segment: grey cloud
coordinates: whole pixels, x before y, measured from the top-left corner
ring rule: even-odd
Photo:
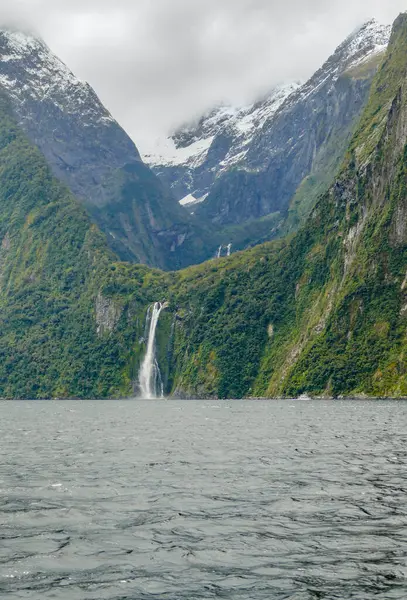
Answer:
[[[244,102],[252,99],[280,81],[306,79],[356,26],[373,16],[386,23],[391,22],[399,12],[407,9],[407,0],[13,0],[12,9],[5,0],[0,0],[0,19],[6,24],[18,24],[36,30],[57,54],[81,77],[91,83],[113,114],[142,148],[144,139],[164,132],[220,101]]]

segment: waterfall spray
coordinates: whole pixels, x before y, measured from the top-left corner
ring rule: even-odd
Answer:
[[[224,247],[220,246],[217,253],[217,258],[220,258],[221,256],[222,248]]]
[[[232,245],[230,242],[227,247],[227,256],[229,257],[231,255],[231,251]]]
[[[149,332],[148,333],[146,354],[142,363],[139,374],[139,380],[141,396],[144,399],[153,399],[159,397],[163,397],[163,386],[159,367],[155,353],[155,338],[156,330],[161,311],[166,307],[160,303],[155,303],[148,311],[147,315],[146,330],[148,321],[150,320]]]

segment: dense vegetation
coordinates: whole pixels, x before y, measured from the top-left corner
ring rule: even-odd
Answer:
[[[320,395],[359,394],[407,396],[406,338],[407,316],[407,220],[405,127],[407,96],[406,84],[407,17],[403,14],[396,23],[387,57],[376,78],[368,107],[352,140],[349,153],[335,184],[321,199],[305,227],[293,239],[236,256],[229,262],[192,269],[180,275],[182,286],[176,296],[179,303],[188,308],[184,326],[180,326],[177,372],[179,389],[201,394],[217,393],[221,396],[268,395],[293,395],[308,392]]]
[[[14,122],[6,98],[0,97],[0,390],[1,397],[106,396],[130,391],[129,355],[137,334],[136,329],[125,337],[119,330],[113,338],[97,334],[96,303],[101,283],[109,270],[113,268],[115,258],[107,248],[104,237],[90,221],[85,211],[65,187],[53,177],[41,153],[29,143]]]

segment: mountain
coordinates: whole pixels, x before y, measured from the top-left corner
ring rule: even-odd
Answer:
[[[172,188],[175,196],[183,206],[193,206],[205,200],[218,176],[239,163],[244,156],[255,134],[276,112],[290,94],[298,88],[298,83],[276,87],[265,99],[247,107],[218,106],[200,118],[197,123],[188,124],[177,131],[169,138],[153,140],[150,148],[144,147],[144,158],[157,174],[161,178]]]
[[[54,174],[45,157],[26,134],[8,94],[0,93],[0,398],[104,397],[127,396],[138,389],[138,372],[145,352],[149,309],[155,301],[166,301],[157,327],[156,356],[167,394],[185,397],[290,397],[305,393],[321,396],[407,396],[407,13],[396,19],[388,48],[372,84],[369,99],[349,143],[334,182],[316,204],[303,226],[294,235],[174,273],[119,261],[84,206]]]
[[[177,268],[195,261],[196,247],[199,259],[199,234],[185,213],[168,191],[143,162],[135,145],[102,104],[90,86],[76,78],[42,41],[29,34],[5,30],[0,32],[0,83],[10,102],[17,119],[27,136],[42,152],[55,175],[69,187],[72,192],[83,204],[107,237],[109,244],[121,258],[164,268]]]
[[[200,220],[205,219],[220,227],[236,226],[270,215],[275,215],[267,234],[295,230],[309,213],[318,196],[326,190],[332,182],[362,111],[366,104],[372,80],[383,57],[390,35],[390,27],[383,26],[374,21],[369,21],[345,40],[317,73],[303,85],[293,84],[274,89],[269,96],[250,107],[239,109],[220,107],[203,116],[197,123],[183,127],[164,143],[157,144],[155,151],[145,154],[145,158],[159,177],[171,187],[177,199],[188,204]],[[227,229],[224,241],[227,242],[231,232]]]
[[[41,150],[53,172],[84,205],[92,219],[106,236],[109,246],[121,259],[170,270],[179,269],[215,256],[219,247],[232,244],[235,251],[296,229],[309,212],[317,197],[331,183],[366,99],[371,80],[388,37],[388,30],[371,21],[346,41],[320,71],[304,87],[295,84],[277,87],[265,98],[252,106],[239,109],[218,107],[196,125],[183,128],[164,144],[168,165],[154,168],[155,174],[144,164],[135,145],[102,104],[90,86],[76,78],[42,41],[28,34],[14,31],[0,31],[0,82],[10,101],[17,120],[30,140]],[[176,201],[183,199],[188,211]]]
[[[217,264],[191,268],[183,276],[174,301],[179,317],[175,348],[173,392],[193,396],[243,397],[248,396],[277,396],[292,397],[305,393],[323,396],[353,395],[407,396],[407,39],[407,14],[403,14],[395,22],[388,50],[374,80],[369,100],[347,150],[344,161],[334,182],[317,203],[306,223],[295,236],[222,259]]]

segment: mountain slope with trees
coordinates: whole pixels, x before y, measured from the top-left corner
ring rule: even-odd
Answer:
[[[27,33],[3,29],[0,33],[0,84],[11,105],[16,119],[31,142],[39,148],[55,176],[67,185],[71,191],[85,207],[93,220],[106,235],[107,243],[122,259],[167,269],[176,269],[204,260],[212,254],[203,240],[204,233],[172,196],[169,191],[143,162],[134,143],[106,109],[90,86],[76,77],[52,52],[44,42]]]

